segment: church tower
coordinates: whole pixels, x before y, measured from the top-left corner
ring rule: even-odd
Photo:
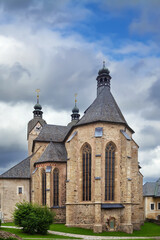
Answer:
[[[37,102],[34,107],[33,115],[33,119],[28,122],[27,136],[28,144],[28,155],[30,156],[32,153],[32,147],[33,141],[39,134],[42,128],[46,123],[46,122],[43,118],[42,106],[40,105],[39,100],[39,94],[40,90],[38,89],[36,90],[37,94]]]

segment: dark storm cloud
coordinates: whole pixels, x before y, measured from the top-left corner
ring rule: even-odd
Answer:
[[[67,25],[70,24],[74,24],[75,20],[77,22],[90,14],[90,11],[83,7],[83,3],[81,7],[80,1],[64,0],[53,1],[49,0],[10,0],[4,0],[6,1],[0,0],[0,6],[2,10],[4,13],[4,18],[9,21],[12,19],[13,20],[19,21],[21,22],[23,18],[23,23],[30,23],[37,26],[42,27],[42,25],[46,26],[47,25],[51,27],[62,28]]]
[[[3,149],[5,148],[0,147],[0,165],[4,167],[2,168],[0,168],[0,174],[4,173],[2,172],[13,166],[27,157],[27,151],[22,150],[17,148],[11,148],[13,147],[9,148],[10,147]]]
[[[142,114],[145,119],[153,121],[159,121],[160,119],[160,113],[159,106],[153,105],[152,107],[148,107],[148,108],[144,110]]]
[[[1,82],[0,95],[0,99],[1,101],[10,102],[15,102],[19,101],[24,100],[27,98],[27,89],[26,89],[25,86],[28,81],[29,84],[31,77],[31,75],[29,71],[19,63],[16,63],[11,66],[5,65],[0,65],[0,76]],[[22,92],[22,88],[24,90],[24,87],[25,89],[25,91]]]
[[[160,79],[157,79],[148,90],[148,92],[146,100],[146,104],[143,111],[143,117],[148,120],[156,121],[160,119],[159,102],[160,104]]]
[[[160,141],[160,129],[159,129],[156,127],[150,126],[152,125],[148,125],[143,128],[142,128],[140,132],[141,138],[139,141],[140,147],[141,145],[141,150],[143,151],[145,150],[154,149],[159,145]]]
[[[153,102],[155,105],[159,107],[160,101],[160,79],[156,79],[158,80],[154,82],[149,91],[149,95],[148,100]]]
[[[77,93],[78,95],[78,105],[81,110],[87,108],[86,102],[91,102],[96,96],[96,79],[98,70],[99,70],[94,61],[94,56],[88,52],[76,49],[68,49],[59,50],[59,54],[55,58],[54,63],[52,68],[50,67],[50,71],[47,76],[47,83],[44,87],[43,91],[45,94],[45,99],[43,99],[47,105],[51,106],[57,110],[61,110],[65,109],[70,111],[74,104],[74,94]],[[88,94],[89,88],[90,90],[90,94]]]

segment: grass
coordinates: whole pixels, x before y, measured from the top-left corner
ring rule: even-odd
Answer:
[[[63,224],[53,224],[50,226],[50,230],[62,232],[68,233],[79,234],[86,235],[103,236],[119,236],[123,237],[127,236],[130,237],[134,236],[137,237],[147,237],[160,236],[160,226],[153,223],[146,222],[142,227],[141,225],[141,230],[137,231],[135,231],[131,234],[129,234],[122,232],[104,232],[96,234],[92,230],[79,228],[73,227],[67,227]]]
[[[63,236],[51,234],[43,235],[38,234],[32,235],[26,234],[28,233],[23,233],[22,230],[18,229],[10,228],[5,227],[7,228],[0,228],[0,230],[16,234],[18,236],[24,239],[24,238],[27,239],[31,238],[42,239],[47,239],[45,238],[52,239],[75,239],[75,238]],[[10,226],[12,225],[8,225],[6,226]],[[4,225],[3,223],[2,225]]]
[[[93,231],[92,230],[79,228],[73,227],[67,227],[63,224],[53,224],[50,226],[50,230],[61,232],[69,233],[86,235],[101,236],[111,236],[128,237],[151,237],[160,236],[160,226],[155,224],[156,223],[145,222],[143,226],[141,226],[141,230],[137,231],[135,231],[131,234],[129,234],[122,232],[107,232],[97,233],[99,234],[93,233]],[[2,224],[2,226],[14,226],[14,224],[12,223],[4,223],[6,224]],[[14,230],[12,229],[11,229],[9,230]],[[61,238],[59,237],[58,237],[56,238]]]

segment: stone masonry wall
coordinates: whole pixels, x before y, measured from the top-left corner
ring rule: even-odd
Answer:
[[[14,220],[12,215],[15,208],[15,204],[18,202],[22,202],[23,200],[28,201],[30,201],[30,184],[29,179],[0,179],[0,187],[1,203],[1,207],[0,211],[2,212],[5,223],[6,222]],[[22,187],[22,194],[19,194],[18,191],[18,187]]]
[[[119,124],[99,123],[95,123],[93,124],[85,125],[73,130],[71,134],[76,131],[78,132],[70,142],[66,142],[66,148],[68,153],[67,170],[67,183],[66,220],[66,225],[81,224],[80,220],[74,213],[74,208],[75,204],[80,210],[82,204],[93,204],[93,212],[94,220],[93,218],[92,228],[96,229],[96,231],[101,231],[103,223],[102,218],[101,203],[122,203],[125,207],[121,212],[121,216],[119,215],[119,211],[117,211],[117,218],[122,230],[132,232],[133,228],[132,221],[138,218],[139,219],[138,208],[133,206],[140,205],[139,197],[139,193],[142,194],[140,190],[138,193],[139,176],[137,154],[138,147],[132,140],[130,141],[125,138],[120,131],[122,128],[124,131],[124,126]],[[115,160],[115,173],[114,186],[115,194],[114,201],[105,201],[105,151],[106,145],[110,142],[116,145]],[[82,150],[81,150],[85,143],[90,144],[92,151],[92,166],[91,201],[87,202],[82,202]],[[103,135],[100,139],[95,137],[95,127],[103,127]],[[135,219],[132,213],[132,209],[136,210]],[[87,223],[89,218],[87,215],[83,221]],[[127,133],[131,138],[131,132],[127,129]],[[135,196],[131,193],[136,190]],[[139,224],[139,220],[135,223]],[[134,148],[137,150],[134,152]]]

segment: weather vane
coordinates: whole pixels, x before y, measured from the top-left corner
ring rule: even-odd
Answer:
[[[103,61],[103,68],[105,68],[105,61]]]
[[[39,103],[39,95],[40,89],[36,89],[37,97],[37,103]]]

